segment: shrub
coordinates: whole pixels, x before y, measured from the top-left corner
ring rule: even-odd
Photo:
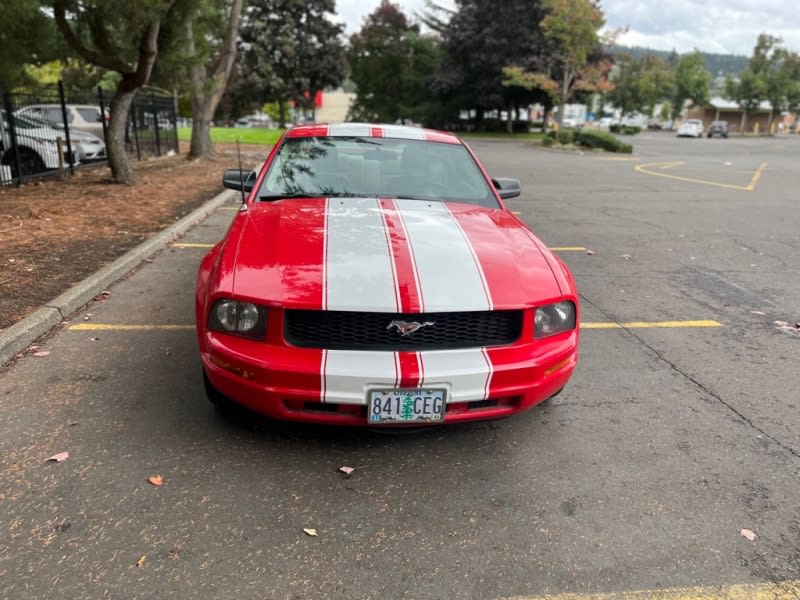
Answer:
[[[619,124],[611,124],[609,127],[609,131],[612,133],[621,133],[622,126]]]
[[[608,132],[595,130],[587,130],[574,133],[574,140],[577,145],[592,149],[597,148],[612,152],[627,153],[632,153],[632,146],[621,141]]]
[[[572,130],[559,130],[557,133],[557,139],[559,144],[563,145],[567,145],[572,144],[574,139]]]
[[[612,133],[627,135],[632,135],[640,133],[642,128],[638,126],[623,125],[617,123],[609,126],[609,131]]]
[[[549,136],[541,138],[541,145],[544,147],[550,147],[553,145],[554,141],[553,137]]]

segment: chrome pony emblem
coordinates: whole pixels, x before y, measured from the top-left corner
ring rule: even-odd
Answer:
[[[424,327],[435,325],[435,322],[410,322],[399,320],[392,320],[387,327],[387,330],[391,330],[394,326],[401,335],[406,336],[411,334]]]

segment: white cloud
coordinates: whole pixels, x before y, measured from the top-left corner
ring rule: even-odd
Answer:
[[[664,50],[676,49],[681,54],[697,48],[709,52],[750,55],[758,35],[763,32],[783,38],[785,47],[800,52],[800,17],[797,10],[797,0],[601,0],[608,28],[629,27],[629,31],[618,40],[625,45],[641,45]],[[365,17],[380,5],[380,0],[337,0],[337,20],[345,23],[347,35],[359,31]],[[394,0],[412,20],[425,10],[426,0]],[[436,0],[438,4],[453,7],[456,0]]]

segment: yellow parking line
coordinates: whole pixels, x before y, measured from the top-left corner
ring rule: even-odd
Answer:
[[[670,168],[677,165],[672,163],[659,162],[661,163],[651,163],[636,165],[635,170],[641,173],[653,176],[667,178],[692,183],[728,189],[743,191],[753,191],[763,172],[767,165],[767,162],[761,164],[754,174],[749,183],[745,186],[723,183],[706,180],[656,172],[648,169],[655,168]]]
[[[745,584],[739,584],[719,586],[703,586],[654,590],[626,591],[610,593],[569,593],[535,596],[517,596],[506,600],[797,600],[800,596],[800,581],[792,580],[777,583]]]
[[[191,330],[195,329],[195,325],[181,324],[164,324],[160,325],[150,324],[114,324],[92,323],[77,323],[69,326],[67,330],[74,331],[145,331],[168,330]]]
[[[677,161],[675,162],[669,163],[665,163],[660,166],[661,169],[664,170],[672,168],[686,164],[686,161]]]
[[[581,329],[630,329],[653,328],[701,328],[722,327],[721,323],[711,320],[690,320],[688,321],[673,321],[651,322],[627,322],[623,323],[603,322],[582,322],[580,325]]]
[[[696,320],[694,321],[635,322],[616,323],[612,322],[584,322],[580,324],[581,329],[630,329],[653,328],[705,328],[722,327],[721,323],[711,320]],[[85,322],[72,324],[66,329],[70,331],[127,331],[192,330],[196,327],[191,324],[122,324]]]
[[[512,214],[516,215],[520,215],[521,213],[521,211],[512,211],[511,210]]]
[[[230,206],[221,206],[223,207],[220,207],[216,210],[234,211],[239,211],[240,209],[237,205],[236,207]]]
[[[586,247],[579,247],[575,246],[573,247],[550,247],[549,250],[556,252],[580,252],[588,250]]]
[[[205,243],[174,243],[170,246],[177,248],[212,248],[215,244]]]

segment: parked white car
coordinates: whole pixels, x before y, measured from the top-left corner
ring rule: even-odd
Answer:
[[[104,135],[103,128],[103,121],[104,117],[100,110],[99,106],[88,104],[84,105],[74,104],[65,105],[70,132],[77,130],[90,133],[102,139]],[[60,129],[64,129],[64,122],[61,104],[35,104],[23,107],[16,111],[17,114],[35,119]],[[107,112],[104,119],[108,120]]]
[[[9,129],[9,115],[3,110],[0,121],[0,163],[7,166],[11,167],[12,176],[17,178],[15,156],[19,156],[19,163],[23,175],[32,175],[60,167],[58,147],[58,138],[64,139],[64,133],[36,122],[17,115],[13,116],[16,145],[12,144],[11,133]],[[68,163],[68,156],[64,156],[63,160],[64,164]],[[79,162],[75,154],[75,164]],[[62,145],[65,155],[67,149]]]
[[[692,137],[699,138],[703,136],[703,124],[701,120],[697,119],[689,119],[680,126],[677,132],[677,137]]]
[[[70,143],[79,162],[83,163],[107,159],[105,142],[99,137],[91,133],[70,127],[69,133],[70,137]],[[57,136],[62,138],[62,143],[65,139],[64,130],[32,117],[22,118],[30,122],[36,122],[40,127],[54,130]]]

